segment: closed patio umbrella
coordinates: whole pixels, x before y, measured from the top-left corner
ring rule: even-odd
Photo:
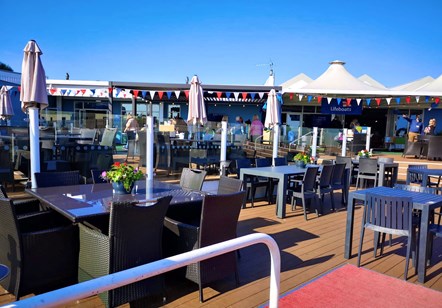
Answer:
[[[34,40],[30,40],[24,48],[24,55],[22,64],[21,87],[20,99],[22,103],[22,109],[24,112],[28,111],[29,117],[30,150],[31,164],[31,176],[32,188],[36,188],[35,173],[40,171],[40,160],[39,137],[39,109],[43,109],[47,107],[48,103],[48,99],[46,87],[46,81],[45,72],[40,57],[42,51]]]
[[[6,86],[2,86],[0,90],[0,118],[3,120],[7,120],[11,118],[14,114],[14,113],[10,96],[10,94],[7,87]]]
[[[207,121],[206,108],[205,110],[203,91],[201,84],[197,75],[192,77],[189,95],[189,110],[188,115],[187,122],[195,127],[199,123],[203,126]]]
[[[265,127],[273,129],[274,134],[273,139],[273,153],[272,157],[275,158],[278,156],[279,134],[279,125],[281,122],[281,109],[279,103],[277,99],[275,90],[273,88],[268,95],[265,123],[264,124]]]

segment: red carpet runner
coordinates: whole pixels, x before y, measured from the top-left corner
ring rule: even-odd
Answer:
[[[442,303],[442,292],[435,291],[416,284],[410,283],[366,269],[347,264],[332,271],[296,289],[285,294],[279,301],[279,307],[359,307],[402,307],[441,307]]]

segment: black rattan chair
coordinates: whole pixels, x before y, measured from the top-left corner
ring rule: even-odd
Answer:
[[[162,259],[162,235],[164,218],[172,196],[167,196],[157,200],[154,205],[142,206],[127,202],[112,202],[110,220],[106,226],[95,226],[89,223],[79,224],[80,230],[80,244],[79,279],[83,281],[113,273]],[[99,295],[107,307],[114,307],[130,302],[145,306],[149,297],[164,296],[164,283],[163,276],[156,276],[145,280],[102,293]]]
[[[240,211],[245,198],[246,192],[242,191],[237,193],[220,195],[206,195],[204,199],[200,221],[179,221],[166,216],[164,223],[165,227],[164,236],[164,242],[173,247],[173,254],[177,254],[207,246],[217,243],[236,238],[237,224]],[[203,293],[203,287],[213,282],[227,277],[230,275],[235,274],[237,286],[239,283],[237,265],[237,260],[235,252],[226,254],[193,264],[187,266],[186,271],[186,278],[198,284],[200,301],[204,302]]]
[[[84,184],[84,179],[80,175],[79,171],[67,171],[65,172],[36,172],[35,175],[36,183],[38,188],[45,187],[64,186],[71,185],[75,185]]]
[[[334,164],[326,164],[321,167],[322,168],[317,185],[317,192],[320,197],[321,203],[321,214],[323,213],[324,197],[325,194],[330,194],[331,203],[333,211],[335,209],[334,202],[333,189],[331,183],[334,168]]]
[[[17,215],[21,215],[38,212],[40,209],[40,201],[37,199],[25,199],[23,200],[12,200],[13,203],[15,207],[15,211]],[[6,190],[4,186],[0,184],[0,198],[7,199],[8,197]]]
[[[333,191],[340,190],[341,190],[342,194],[342,203],[345,204],[347,203],[347,198],[348,190],[349,186],[345,183],[346,179],[345,174],[346,164],[344,163],[336,163],[334,166],[333,172],[331,180],[331,186]],[[334,200],[332,197],[332,203],[334,209]],[[347,189],[347,191],[344,190]]]
[[[404,278],[406,281],[408,274],[409,259],[412,246],[415,246],[416,232],[416,227],[413,223],[413,203],[411,197],[397,197],[376,195],[367,193],[361,225],[361,231],[358,255],[357,265],[359,268],[361,261],[362,245],[363,245],[365,229],[370,229],[376,232],[382,232],[383,235],[382,244],[385,240],[385,235],[388,234],[403,236],[408,236]],[[383,251],[383,244],[381,245],[381,256]]]
[[[204,181],[205,178],[207,174],[207,171],[199,170],[197,169],[183,168],[181,175],[180,181],[180,185],[182,188],[201,191]]]
[[[295,199],[301,199],[304,215],[305,220],[307,220],[306,200],[310,200],[312,199],[317,200],[316,184],[316,180],[319,168],[319,166],[314,167],[312,166],[308,166],[302,181],[300,181],[300,185],[295,186],[287,190],[287,196],[291,197],[292,210],[294,210],[296,206]]]
[[[241,191],[243,187],[243,183],[241,180],[225,176],[220,176],[217,192],[218,195],[223,194],[230,194],[235,193]]]
[[[0,199],[0,263],[7,265],[10,269],[10,275],[0,282],[4,289],[11,293],[18,299],[22,296],[29,294],[38,294],[47,292],[77,283],[79,246],[78,227],[57,213],[53,212],[40,212],[21,217],[17,217],[14,205],[10,199]]]

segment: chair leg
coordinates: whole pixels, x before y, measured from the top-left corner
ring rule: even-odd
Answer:
[[[305,198],[301,198],[302,202],[302,205],[304,213],[304,217],[307,222],[306,206],[306,202]]]
[[[408,234],[407,246],[406,259],[405,265],[404,280],[407,280],[408,274],[409,261],[411,248],[412,244],[412,240],[413,234]]]
[[[200,303],[203,303],[204,302],[203,295],[203,289],[200,281],[199,286],[199,297]]]
[[[365,223],[366,217],[365,208],[364,211],[361,225],[360,240],[358,252],[357,266],[360,267],[361,256],[363,244],[364,235],[365,231]]]
[[[332,210],[335,211],[334,195],[333,191],[332,190],[330,193],[331,202]]]

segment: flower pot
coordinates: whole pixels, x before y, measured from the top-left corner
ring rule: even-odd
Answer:
[[[303,161],[299,161],[299,160],[295,162],[295,164],[297,167],[304,168],[306,167],[306,163]]]
[[[133,188],[134,184],[132,183],[131,187],[130,185],[130,190],[128,191],[124,188],[124,184],[121,182],[112,182],[113,190],[115,194],[130,194]]]

